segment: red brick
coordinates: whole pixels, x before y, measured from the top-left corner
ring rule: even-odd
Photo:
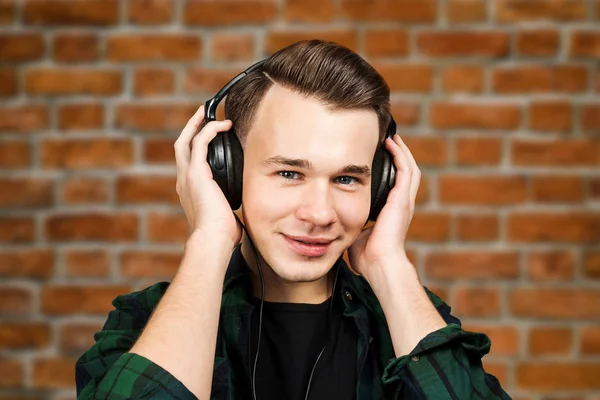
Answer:
[[[430,122],[433,128],[444,129],[470,128],[475,129],[515,129],[520,125],[521,119],[521,112],[519,108],[513,105],[487,104],[484,105],[472,103],[465,104],[457,103],[435,103],[431,105],[431,115]]]
[[[283,15],[286,21],[293,23],[296,22],[329,22],[333,20],[336,12],[336,7],[333,0],[287,0],[283,6]]]
[[[131,289],[127,286],[121,285],[96,285],[92,286],[72,285],[47,285],[42,288],[41,297],[41,309],[44,314],[56,316],[60,315],[83,314],[96,314],[105,315],[113,308],[111,303],[117,296],[129,293]]]
[[[64,258],[66,275],[70,277],[108,277],[110,274],[110,255],[105,250],[98,250],[70,249],[65,252]]]
[[[64,104],[59,107],[58,112],[58,123],[59,129],[63,131],[78,130],[88,130],[101,129],[104,124],[104,106],[97,103],[83,103],[79,102],[74,104]]]
[[[597,31],[576,31],[571,34],[570,53],[572,56],[583,57],[587,57],[600,58],[600,33]]]
[[[184,24],[193,25],[210,26],[256,24],[269,22],[275,19],[277,14],[277,8],[275,0],[222,0],[217,2],[210,0],[188,0],[183,11]]]
[[[558,30],[542,29],[529,30],[519,31],[517,35],[516,46],[518,54],[528,56],[552,56],[557,54],[560,43],[560,38]]]
[[[600,291],[580,288],[574,289],[536,289],[516,288],[511,291],[510,296],[510,309],[512,314],[517,317],[544,318],[562,319],[571,320],[586,318],[600,318]]]
[[[511,162],[515,165],[530,166],[551,166],[555,167],[578,166],[593,166],[598,165],[599,161],[600,147],[600,142],[592,139],[566,139],[564,140],[541,141],[521,140],[514,140],[511,144],[511,152],[512,158]]]
[[[395,100],[391,100],[390,105],[391,112],[398,126],[411,126],[415,125],[419,122],[420,118],[420,105],[416,103],[413,103],[405,101]]]
[[[153,212],[148,215],[147,225],[148,223],[148,240],[152,242],[177,243],[183,243],[189,235],[190,229],[188,221],[183,213],[171,214]]]
[[[586,67],[576,66],[554,66],[550,67],[536,66],[529,67],[505,67],[499,68],[493,71],[493,90],[498,93],[541,93],[554,92],[579,93],[587,90],[588,84],[588,73]]]
[[[128,18],[130,22],[142,25],[156,25],[168,23],[172,21],[174,13],[174,0],[130,0],[128,6]]]
[[[573,110],[570,102],[562,101],[542,101],[538,102],[533,102],[529,108],[529,129],[535,131],[559,132],[563,132],[567,133],[571,131],[573,122],[572,117]]]
[[[397,29],[388,28],[386,29],[371,29],[366,31],[364,39],[365,54],[370,57],[402,57],[408,55],[410,46],[409,39],[409,34],[407,30],[403,29]]]
[[[153,251],[142,252],[128,251],[121,254],[120,261],[120,276],[127,278],[141,278],[146,277],[157,278],[172,279],[176,273],[181,261],[181,253],[169,253]]]
[[[122,81],[121,72],[117,71],[93,69],[67,69],[42,68],[30,70],[26,75],[25,88],[27,93],[35,95],[72,95],[76,94],[111,95],[117,94],[121,91],[122,85]]]
[[[417,38],[417,45],[421,54],[432,57],[459,57],[463,56],[494,57],[503,57],[510,53],[510,38],[508,34],[503,32],[471,31],[447,32],[449,31],[433,31],[420,33]]]
[[[14,217],[0,217],[0,243],[20,243],[33,242],[35,235],[35,220],[31,217]]]
[[[508,386],[507,378],[508,374],[507,370],[508,370],[506,363],[497,362],[489,361],[489,358],[484,358],[482,361],[483,366],[485,371],[498,379],[502,387],[505,388]],[[521,397],[513,397],[513,400],[533,400]]]
[[[41,0],[26,0],[24,6],[23,15],[24,23],[38,25],[85,25],[104,26],[117,24],[119,20],[119,0],[87,0],[83,1],[73,0],[55,0],[51,1]]]
[[[134,93],[138,96],[146,96],[170,94],[174,91],[175,81],[175,77],[172,70],[160,68],[142,68],[135,71],[134,80]]]
[[[73,178],[68,178],[62,185],[62,199],[64,204],[98,204],[107,203],[109,199],[109,193],[110,189],[107,181],[100,178],[91,178],[75,177]]]
[[[512,356],[518,355],[520,346],[519,343],[519,330],[514,326],[487,326],[481,325],[465,324],[463,328],[471,332],[482,332],[489,336],[492,344],[489,355],[493,357]]]
[[[27,349],[41,349],[49,346],[50,342],[51,328],[49,324],[40,322],[3,322],[0,326],[0,349],[4,350],[7,349],[18,350]]]
[[[26,106],[4,106],[0,108],[0,132],[19,132],[28,133],[31,131],[46,129],[49,123],[49,112],[47,106],[35,105],[30,105]]]
[[[438,180],[438,197],[441,203],[448,204],[500,205],[515,204],[521,203],[525,201],[527,197],[527,183],[525,177],[513,176],[486,176],[482,175],[476,176],[446,175],[441,175]]]
[[[36,359],[33,364],[33,372],[31,381],[32,387],[39,389],[50,389],[73,388],[75,387],[75,377],[73,372],[75,369],[76,358],[45,358],[45,359]]]
[[[32,311],[33,299],[32,294],[29,288],[21,287],[17,287],[13,284],[8,284],[8,286],[0,285],[0,316],[17,316],[21,317],[27,315]]]
[[[452,93],[460,92],[473,93],[478,93],[482,92],[484,85],[484,71],[481,66],[469,65],[451,65],[444,69],[442,73],[442,87],[445,92]]]
[[[106,56],[108,60],[115,61],[160,61],[164,60],[173,61],[198,61],[202,53],[202,44],[201,39],[198,35],[190,34],[139,34],[135,35],[131,34],[129,35],[113,35],[107,39],[107,45]]]
[[[461,241],[489,241],[498,239],[499,225],[498,219],[496,215],[478,215],[474,214],[472,215],[459,215],[456,219],[456,234]]]
[[[95,213],[87,214],[59,214],[48,217],[45,222],[45,236],[48,240],[55,241],[65,241],[82,240],[115,242],[136,240],[138,236],[138,220],[136,214],[119,213],[121,214]]]
[[[0,251],[0,276],[7,278],[17,277],[41,279],[45,279],[49,278],[53,275],[54,261],[54,252],[49,249],[28,249],[26,250],[16,250]]]
[[[448,160],[449,145],[447,140],[445,138],[438,136],[420,136],[403,136],[402,139],[409,149],[419,166],[443,166],[447,164]]]
[[[0,208],[15,207],[41,207],[53,205],[53,185],[51,181],[43,179],[31,178],[0,178]]]
[[[566,356],[570,353],[572,346],[574,334],[572,329],[567,327],[541,327],[534,327],[529,331],[528,342],[529,353],[533,356],[554,355],[559,355]]]
[[[176,179],[174,176],[138,175],[131,175],[129,176],[121,176],[117,179],[116,186],[116,197],[118,202],[122,204],[166,203],[171,204],[179,204],[179,197],[175,191]]]
[[[83,169],[104,168],[116,168],[131,165],[133,161],[133,144],[130,139],[110,138],[99,138],[95,139],[78,139],[74,140],[64,139],[59,139],[47,140],[42,143],[41,154],[41,159],[42,165],[47,168],[79,168]]]
[[[61,351],[68,354],[73,353],[80,355],[95,344],[94,338],[94,334],[102,330],[102,324],[94,323],[65,323],[60,326],[58,332],[59,344]]]
[[[583,105],[581,109],[581,124],[582,130],[588,133],[596,133],[600,132],[600,104],[590,104],[588,105]]]
[[[265,52],[270,55],[283,48],[291,44],[301,40],[318,39],[335,42],[358,52],[358,39],[356,31],[351,29],[338,29],[336,30],[304,30],[300,31],[280,30],[268,32],[265,41]]]
[[[456,251],[452,252],[433,252],[428,255],[425,260],[425,267],[426,275],[432,279],[487,279],[491,280],[500,279],[513,279],[518,277],[519,273],[519,255],[515,252],[505,252],[497,251],[495,252]]]
[[[579,212],[532,213],[516,212],[509,215],[507,221],[507,237],[510,242],[543,242],[588,243],[596,243],[600,238],[600,216],[596,214]]]
[[[42,57],[45,49],[43,38],[40,33],[2,33],[0,36],[0,42],[2,45],[0,48],[0,61],[4,61],[19,62],[36,60]]]
[[[116,107],[116,118],[115,123],[116,127],[137,132],[150,132],[173,131],[180,132],[199,107],[198,104],[189,105],[179,104],[151,104],[147,105],[135,104],[124,104]]]
[[[499,316],[500,312],[501,299],[499,290],[496,288],[469,288],[461,287],[455,289],[455,295],[453,311],[460,317],[495,317]]]
[[[218,34],[214,34],[211,39],[211,58],[216,61],[248,61],[253,60],[256,48],[254,35],[243,33],[222,33]]]
[[[600,278],[600,251],[596,252],[589,251],[585,253],[583,261],[583,268],[585,276],[593,278]]]
[[[447,16],[447,20],[452,23],[459,24],[484,21],[487,18],[486,5],[484,0],[449,0],[446,7]]]
[[[375,2],[368,0],[342,0],[341,7],[341,15],[349,20],[356,21],[392,21],[410,23],[430,23],[435,21],[437,17],[437,5],[435,0],[424,0],[416,1],[412,0],[380,1]]]
[[[589,198],[594,199],[600,199],[600,176],[596,177],[589,178],[589,184],[588,182],[589,190]]]
[[[66,62],[80,62],[93,61],[97,60],[99,53],[99,42],[97,36],[91,33],[86,33],[78,32],[76,33],[64,33],[56,36],[53,43],[54,57],[57,61]]]
[[[12,23],[15,19],[16,15],[16,0],[0,0],[0,24],[8,24]]]
[[[450,230],[450,217],[447,213],[429,212],[415,212],[407,236],[408,240],[411,240],[423,242],[441,242],[449,240]]]
[[[229,81],[239,73],[239,70],[235,69],[213,68],[193,68],[188,70],[185,77],[184,88],[185,92],[190,93],[205,93],[213,95],[218,91]]]
[[[515,371],[516,383],[519,388],[527,390],[537,390],[541,391],[560,390],[587,390],[600,388],[600,380],[597,379],[600,374],[600,364],[596,363],[572,362],[559,362],[541,361],[539,362],[526,362],[518,364]]]
[[[378,62],[372,64],[376,69],[384,78],[388,84],[392,92],[412,92],[429,93],[433,87],[434,72],[431,66],[415,64],[397,64],[389,62]]]
[[[534,201],[541,202],[582,202],[584,198],[584,182],[582,178],[578,176],[546,175],[544,176],[534,176],[532,182],[532,197]]]
[[[145,163],[160,164],[172,164],[175,162],[174,149],[174,139],[146,139],[143,144],[143,159]]]
[[[21,363],[23,362],[16,359],[2,358],[4,359],[0,359],[0,388],[16,388],[23,387],[25,382],[25,366]]]
[[[497,138],[473,137],[460,137],[455,140],[455,161],[457,165],[496,165],[500,163],[502,156],[502,140]]]
[[[554,250],[550,251],[536,251],[529,254],[527,258],[527,262],[530,278],[535,281],[556,281],[560,282],[572,280],[575,272],[575,255],[573,252],[560,250]]]
[[[600,354],[600,326],[586,326],[581,328],[581,353],[587,355],[596,355]]]
[[[505,22],[538,21],[544,20],[561,21],[572,21],[583,20],[587,18],[587,8],[584,0],[538,0],[534,1],[526,0],[495,0],[494,4],[496,21]]]
[[[10,97],[16,95],[18,91],[18,79],[17,70],[13,68],[0,68],[0,97]]]
[[[24,168],[29,166],[31,161],[31,149],[29,143],[22,141],[2,141],[0,144],[0,169]]]

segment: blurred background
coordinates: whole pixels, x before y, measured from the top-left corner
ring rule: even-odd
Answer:
[[[392,89],[392,109],[402,135],[423,171],[417,209],[409,234],[409,253],[424,283],[451,305],[467,329],[486,332],[492,339],[491,353],[484,359],[486,369],[497,377],[515,400],[600,400],[600,0],[579,0],[0,0],[0,400],[74,399],[74,362],[93,342],[93,334],[102,327],[114,297],[174,277],[188,230],[175,190],[173,142],[193,112],[232,76],[278,49],[299,39],[318,38],[335,41],[358,51],[384,75]]]

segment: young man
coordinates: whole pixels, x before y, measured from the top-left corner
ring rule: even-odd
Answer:
[[[201,128],[205,111],[202,106],[187,124],[175,144],[178,194],[191,228],[181,265],[171,283],[161,282],[142,291],[118,297],[102,331],[95,335],[96,344],[77,361],[76,371],[78,399],[432,399],[510,399],[495,378],[484,371],[480,360],[490,349],[490,341],[484,334],[464,332],[448,306],[421,285],[415,269],[406,256],[405,243],[421,175],[409,150],[397,135],[383,141],[397,171],[384,205],[371,228],[363,229],[372,211],[373,159],[390,125],[389,90],[382,77],[358,55],[336,44],[317,41],[299,42],[276,53],[230,88],[225,109],[230,120],[209,122]],[[234,127],[243,149],[243,214],[246,236],[240,227],[207,159],[209,146],[219,133]],[[352,272],[340,256],[347,250]]]

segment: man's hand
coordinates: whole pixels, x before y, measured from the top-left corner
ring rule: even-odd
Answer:
[[[364,230],[350,248],[348,253],[351,266],[357,272],[362,275],[372,284],[372,278],[383,277],[387,272],[380,269],[388,267],[392,259],[403,262],[408,262],[405,246],[407,232],[414,213],[415,205],[415,200],[420,183],[421,173],[411,153],[398,134],[391,139],[386,139],[385,146],[392,155],[397,170],[395,184],[390,192],[385,205],[379,215],[374,225]]]
[[[232,248],[241,240],[241,230],[227,201],[218,184],[214,181],[210,167],[207,161],[208,144],[218,133],[231,129],[231,120],[217,121],[212,121],[207,124],[198,132],[204,118],[204,106],[201,106],[188,122],[174,145],[177,168],[177,179],[176,190],[192,231],[197,232],[206,237],[223,239],[233,244]]]

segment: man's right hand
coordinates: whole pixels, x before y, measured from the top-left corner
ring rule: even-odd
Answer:
[[[207,159],[208,143],[220,132],[229,130],[232,124],[231,120],[217,121],[211,121],[198,131],[204,120],[204,106],[201,106],[190,119],[174,144],[177,169],[177,177],[176,190],[192,231],[211,239],[222,239],[232,243],[232,248],[240,241],[242,232],[229,204],[222,191],[214,179]]]

